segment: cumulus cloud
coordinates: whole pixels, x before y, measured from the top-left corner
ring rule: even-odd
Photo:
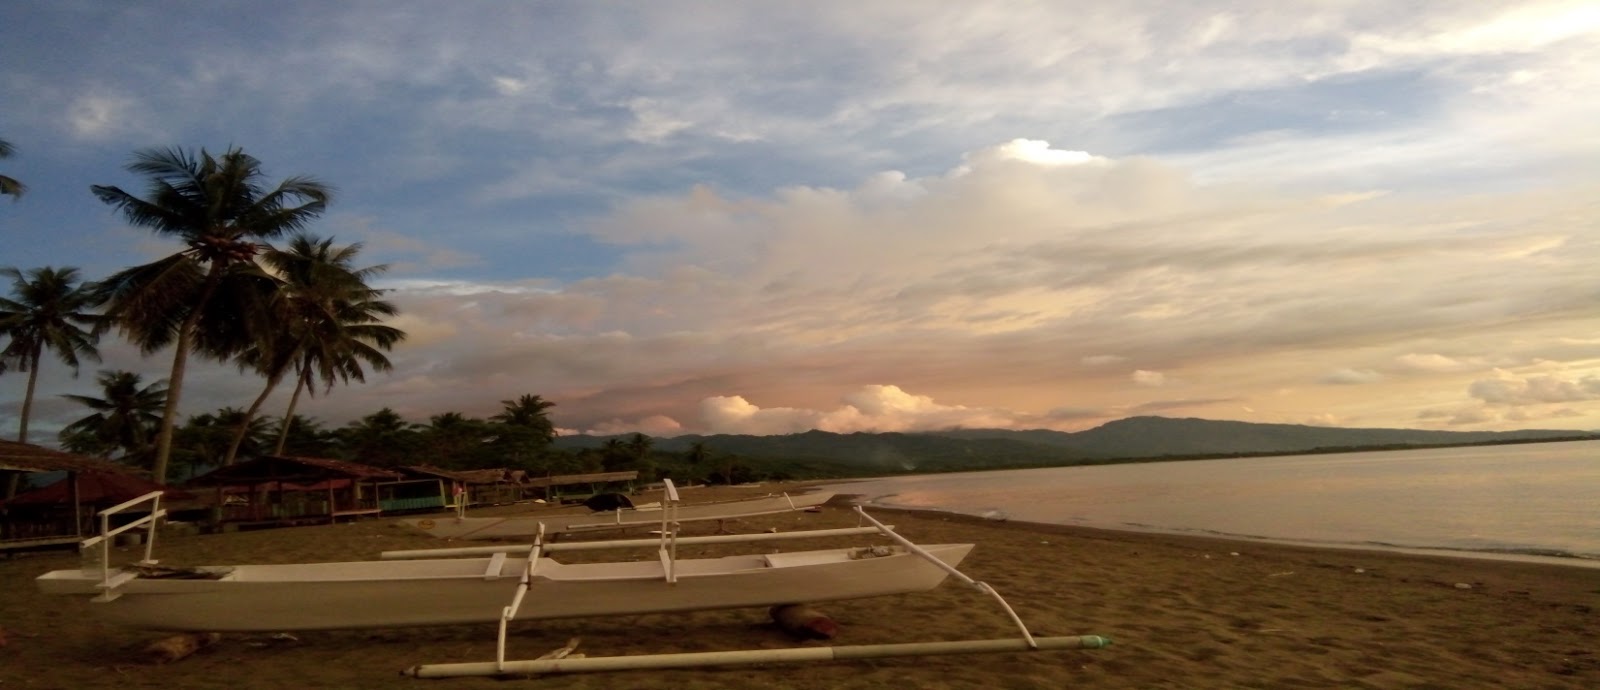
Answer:
[[[1328,372],[1318,379],[1319,383],[1338,385],[1355,385],[1372,383],[1383,380],[1383,375],[1373,370],[1363,369],[1341,368],[1336,370]]]
[[[1474,381],[1469,388],[1469,393],[1475,398],[1489,404],[1514,406],[1519,405],[1535,405],[1600,400],[1600,376],[1586,376],[1575,379],[1563,379],[1555,376],[1547,375],[1519,378],[1501,370],[1496,378]]]
[[[1131,380],[1138,385],[1148,387],[1160,387],[1167,384],[1167,378],[1162,372],[1145,370],[1135,370],[1130,376]]]
[[[708,187],[629,201],[585,227],[592,237],[624,251],[619,273],[573,281],[473,282],[394,280],[394,296],[438,346],[410,352],[400,376],[447,376],[463,381],[457,399],[493,386],[504,397],[523,387],[562,401],[557,422],[577,428],[660,415],[692,431],[745,429],[782,434],[809,428],[893,430],[902,418],[924,424],[1082,427],[1099,411],[1202,410],[1213,401],[1242,399],[1291,379],[1386,385],[1389,371],[1446,378],[1481,368],[1491,352],[1499,360],[1582,356],[1584,345],[1549,340],[1573,332],[1568,320],[1587,318],[1583,276],[1600,249],[1594,242],[1572,242],[1560,253],[1486,253],[1523,235],[1576,234],[1581,202],[1551,194],[1461,205],[1373,196],[1329,205],[1321,199],[1205,186],[1160,161],[1102,159],[1068,166],[992,154],[966,157],[969,169],[916,178],[897,173],[869,176],[857,188],[787,187],[761,197],[736,196]],[[1117,365],[1130,360],[1145,365],[1119,379],[1142,391],[1183,382],[1205,389],[1195,400],[1157,401],[1108,396]],[[1389,368],[1350,368],[1332,360],[1340,347],[1378,346],[1393,354]],[[1310,393],[1278,395],[1266,417],[1311,417],[1326,407]],[[938,391],[940,402],[857,386],[872,380],[896,380],[904,390]],[[1476,231],[1488,212],[1500,214],[1495,233]],[[838,404],[837,390],[874,391]],[[1439,351],[1439,333],[1453,333],[1450,355]],[[1329,355],[1293,354],[1310,346]],[[1481,274],[1509,276],[1491,284]]]
[[[1395,363],[1402,368],[1418,371],[1433,372],[1453,372],[1467,370],[1483,366],[1475,361],[1455,358],[1435,353],[1409,353],[1395,358]]]
[[[868,385],[844,396],[841,405],[830,410],[819,410],[783,407],[761,408],[738,396],[716,396],[701,401],[701,420],[709,433],[760,434],[796,433],[813,429],[838,433],[869,432],[896,432],[967,428],[1013,428],[1026,416],[1005,410],[939,404],[930,397],[910,394],[893,385]]]

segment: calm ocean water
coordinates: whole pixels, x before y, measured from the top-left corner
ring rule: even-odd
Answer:
[[[1347,547],[1414,549],[1483,557],[1510,557],[1600,567],[1600,441],[1572,442],[1094,466],[893,477],[834,485],[835,492],[861,495],[865,504],[939,510],[1017,520],[1108,528],[1174,532]]]

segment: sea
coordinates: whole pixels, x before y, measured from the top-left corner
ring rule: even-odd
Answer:
[[[945,511],[989,518],[1113,529],[1186,534],[1341,548],[1379,549],[1445,555],[1547,562],[1600,569],[1600,440],[1140,463],[886,477],[832,485],[827,490],[859,496],[861,505]]]

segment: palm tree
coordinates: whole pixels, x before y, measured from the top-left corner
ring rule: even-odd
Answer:
[[[334,248],[330,241],[298,235],[286,251],[272,250],[264,257],[269,266],[285,277],[287,299],[281,300],[281,328],[293,337],[278,348],[297,372],[296,385],[281,427],[277,453],[281,454],[301,391],[315,393],[313,383],[319,379],[329,393],[336,382],[365,381],[365,365],[376,371],[390,371],[393,366],[383,353],[405,339],[406,332],[381,324],[382,317],[398,315],[398,310],[392,303],[379,299],[384,292],[367,287],[365,280],[387,269],[385,264],[356,270],[350,264],[362,246],[358,243],[342,248]]]
[[[249,417],[247,411],[236,407],[226,406],[215,412],[192,416],[176,430],[171,465],[175,468],[180,465],[217,467],[224,466],[230,452],[241,452],[252,457],[262,455],[272,437],[271,421],[257,417]],[[237,434],[242,427],[244,434]]]
[[[18,200],[26,192],[26,186],[17,180],[8,176],[0,175],[0,195],[8,195]],[[4,140],[0,140],[0,159],[8,158],[14,154],[15,149],[10,143]]]
[[[198,157],[177,149],[139,151],[127,170],[149,177],[149,197],[144,200],[113,186],[92,186],[93,193],[103,202],[117,208],[130,223],[185,243],[186,249],[152,263],[126,269],[101,283],[109,320],[148,354],[175,344],[169,391],[158,434],[153,473],[155,481],[164,484],[188,354],[192,351],[219,358],[239,352],[247,341],[251,319],[270,317],[264,301],[274,283],[253,263],[259,243],[299,229],[322,213],[331,195],[330,188],[312,178],[289,177],[270,190],[263,187],[261,162],[235,147],[216,158],[202,148]]]
[[[453,411],[431,416],[427,427],[422,430],[422,446],[429,457],[429,462],[450,469],[476,469],[493,459],[485,442],[491,438],[488,426],[482,421]]]
[[[102,390],[102,398],[80,395],[62,396],[88,406],[92,413],[66,426],[59,436],[69,450],[109,457],[116,451],[121,450],[123,462],[142,460],[149,451],[161,418],[157,412],[165,407],[168,390],[161,380],[142,387],[140,374],[118,370],[100,372],[97,381]]]
[[[385,407],[374,413],[346,425],[341,431],[350,459],[363,463],[381,466],[396,466],[412,455],[419,441],[418,426],[407,422],[391,408]]]
[[[279,455],[314,457],[345,457],[340,447],[341,442],[337,430],[327,430],[319,420],[302,416],[297,414],[290,421],[287,443],[282,450],[275,452]]]
[[[503,411],[490,419],[514,427],[520,427],[533,430],[538,438],[547,444],[555,438],[557,434],[545,410],[555,407],[556,403],[544,400],[541,396],[524,394],[515,400],[502,400]]]
[[[29,373],[21,414],[18,442],[26,443],[39,366],[45,350],[50,350],[77,375],[81,358],[99,362],[95,335],[84,327],[94,325],[98,317],[87,312],[96,305],[92,285],[78,283],[78,269],[42,267],[23,272],[15,268],[0,268],[0,275],[12,279],[12,298],[0,298],[0,333],[9,337],[9,342],[0,353],[0,375],[12,368]]]
[[[403,331],[380,324],[381,318],[399,313],[391,303],[378,299],[382,292],[369,287],[366,281],[387,269],[384,264],[355,270],[351,265],[362,244],[334,247],[331,239],[321,240],[302,234],[291,239],[286,249],[269,248],[261,258],[280,281],[271,303],[272,320],[239,357],[239,368],[254,368],[266,378],[266,385],[241,419],[232,445],[224,459],[224,465],[232,463],[249,424],[273,390],[291,370],[296,371],[296,387],[281,430],[277,453],[281,453],[301,390],[310,388],[312,375],[319,372],[330,390],[335,379],[364,381],[363,362],[383,372],[393,368],[383,353],[406,336]]]

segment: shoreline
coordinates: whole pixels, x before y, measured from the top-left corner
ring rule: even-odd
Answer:
[[[1113,538],[1144,536],[1169,541],[1192,541],[1195,546],[1212,546],[1216,550],[1226,550],[1230,547],[1247,547],[1262,546],[1301,549],[1311,552],[1323,551],[1367,553],[1378,555],[1408,556],[1425,559],[1478,561],[1588,570],[1600,570],[1600,560],[1574,556],[1568,557],[1403,547],[1393,546],[1328,543],[1197,533],[1172,530],[1104,527],[1006,519],[994,519],[951,510],[903,507],[875,504],[860,504],[865,508],[877,512],[901,513],[936,519],[954,517],[977,524],[990,524],[998,527],[1013,526],[1033,532]]]
[[[1600,570],[1600,559],[1577,556],[1563,556],[1456,549],[1282,539],[1154,528],[1110,527],[1097,525],[1056,523],[1005,518],[995,519],[956,510],[900,506],[862,502],[862,506],[870,510],[936,516],[956,516],[985,523],[1020,526],[1037,531],[1070,530],[1115,534],[1146,535],[1246,545],[1263,545],[1325,550],[1367,552],[1447,559],[1457,559],[1544,565],[1582,569]],[[852,505],[857,505],[852,499],[862,495],[839,494],[834,500],[850,500]]]

